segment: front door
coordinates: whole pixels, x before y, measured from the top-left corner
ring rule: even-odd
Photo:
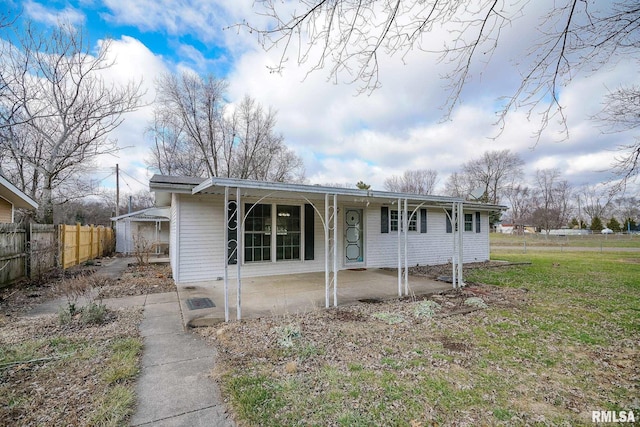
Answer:
[[[361,263],[364,261],[363,238],[363,210],[359,209],[347,208],[345,211],[345,264]]]

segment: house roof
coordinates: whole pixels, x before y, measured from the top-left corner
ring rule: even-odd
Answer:
[[[112,222],[113,221],[117,221],[122,219],[129,218],[136,221],[168,221],[170,214],[170,207],[155,207],[153,208],[148,208],[141,210],[125,214],[110,218]]]
[[[150,181],[150,191],[201,194],[224,194],[225,188],[240,188],[244,197],[264,197],[275,193],[281,196],[286,194],[302,196],[309,199],[322,199],[326,194],[338,196],[341,200],[358,202],[373,201],[381,203],[393,203],[400,199],[405,199],[412,203],[418,203],[428,205],[446,206],[452,203],[463,202],[465,207],[472,207],[479,210],[487,210],[491,211],[506,210],[506,206],[485,204],[465,201],[459,198],[444,196],[426,195],[346,188],[304,184],[269,182],[231,178],[212,177],[205,179],[154,175]]]
[[[39,204],[36,202],[16,187],[4,177],[5,176],[0,175],[0,197],[1,197],[13,204],[14,208],[37,209]]]

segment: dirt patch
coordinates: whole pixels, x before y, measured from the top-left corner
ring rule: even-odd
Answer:
[[[93,265],[79,265],[66,270],[58,269],[53,270],[31,281],[21,281],[16,283],[11,286],[0,289],[0,315],[9,316],[17,315],[25,312],[37,305],[61,296],[59,284],[63,281],[83,277],[87,277],[93,274],[98,269]]]
[[[98,294],[98,298],[117,298],[129,296],[143,295],[151,293],[158,293],[171,292],[176,290],[170,266],[157,264],[139,265],[135,264],[129,266],[118,280],[113,280],[107,285],[102,287]]]

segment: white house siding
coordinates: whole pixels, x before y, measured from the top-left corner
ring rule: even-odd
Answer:
[[[179,248],[178,242],[179,242],[178,230],[179,218],[178,214],[179,206],[179,196],[174,193],[171,198],[170,219],[170,240],[169,251],[170,263],[174,280],[179,283],[179,264],[178,260]]]
[[[175,280],[180,283],[215,281],[224,276],[224,213],[222,196],[194,196],[173,194],[171,214],[171,240],[170,251],[174,273]],[[397,267],[397,232],[380,233],[380,205],[339,204],[337,239],[338,268],[367,267]],[[446,232],[445,212],[440,208],[428,208],[427,233],[409,232],[408,259],[409,265],[441,264],[451,262],[453,235]],[[305,260],[249,262],[242,265],[241,276],[246,277],[324,271],[325,240],[323,224],[316,211],[314,218],[314,260]],[[362,208],[365,213],[364,236],[364,263],[345,265],[343,255],[344,212],[347,207]],[[488,216],[484,212],[481,217],[482,233],[475,233],[475,210],[474,217],[474,232],[464,232],[464,262],[489,260],[488,231]],[[300,199],[269,199],[266,203],[304,206],[308,201]],[[313,201],[316,208],[324,219],[324,201]],[[229,265],[228,272],[230,278],[236,278],[237,265]],[[243,211],[245,203],[255,203],[256,199],[247,198],[242,200]],[[304,225],[304,208],[302,213]]]
[[[420,222],[418,218],[418,231],[409,231],[408,236],[408,265],[436,265],[450,262],[453,254],[453,233],[446,233],[446,212],[441,208],[427,208],[427,233],[420,233]],[[366,263],[367,267],[397,267],[398,231],[380,232],[381,211],[380,206],[371,205],[367,212],[366,242],[367,241]],[[488,217],[486,213],[481,213],[481,233],[475,233],[475,211],[473,211],[474,219],[474,232],[463,232],[464,262],[484,261],[489,259],[488,232]],[[402,258],[404,262],[404,241],[401,240]],[[389,206],[390,210],[394,210],[396,206]],[[468,209],[465,213],[472,213]]]
[[[178,207],[177,211],[178,227],[177,233],[179,237],[177,257],[178,257],[178,272],[176,280],[180,283],[184,283],[207,280],[214,280],[220,275],[215,265],[220,264],[222,257],[222,244],[224,233],[221,223],[223,200],[219,198],[208,197],[203,195],[190,196],[186,195],[178,195]]]

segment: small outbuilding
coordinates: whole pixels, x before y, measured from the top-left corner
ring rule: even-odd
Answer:
[[[116,252],[126,254],[132,254],[138,252],[160,255],[169,253],[170,231],[169,223],[170,207],[161,208],[149,208],[111,218],[115,222],[116,242]]]
[[[0,223],[13,223],[15,220],[15,209],[20,208],[34,210],[38,208],[38,203],[33,200],[4,177],[5,176],[0,175]]]
[[[454,288],[463,286],[462,263],[488,261],[490,256],[489,241],[490,215],[507,207],[465,201],[460,198],[298,184],[293,184],[213,177],[207,179],[154,175],[150,181],[150,190],[155,192],[157,205],[170,205],[170,260],[174,279],[179,286],[198,282],[213,287],[222,282],[225,290],[225,321],[229,312],[228,290],[230,281],[235,282],[237,291],[236,312],[241,319],[241,291],[242,277],[270,276],[300,273],[325,272],[325,306],[337,305],[340,270],[392,268],[397,270],[397,291],[399,296],[409,294],[408,266],[451,263]]]

